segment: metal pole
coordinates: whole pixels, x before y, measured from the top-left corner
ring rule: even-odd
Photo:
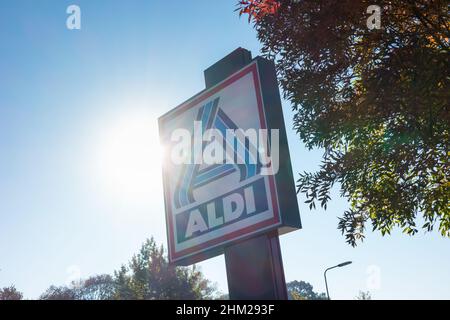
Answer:
[[[332,300],[330,298],[329,291],[328,287],[326,274],[327,272],[328,271],[334,268],[336,268],[336,266],[334,267],[332,267],[325,270],[324,275],[326,288],[327,296],[328,300]]]
[[[326,274],[327,272],[328,271],[335,268],[340,268],[348,265],[352,263],[352,261],[346,261],[348,262],[341,263],[337,265],[326,269],[324,273],[325,282],[327,294],[328,300],[332,300],[330,298],[328,287]]]
[[[255,237],[251,238],[225,248],[225,258],[230,299],[235,300],[287,300],[288,296],[287,292],[278,235],[275,231]],[[249,64],[252,60],[251,53],[245,49],[239,48],[206,70],[205,71],[205,79],[206,87],[210,88],[226,78],[230,75]]]

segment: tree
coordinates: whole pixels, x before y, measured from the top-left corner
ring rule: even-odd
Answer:
[[[221,293],[223,294],[219,294],[216,299],[217,300],[230,300],[229,294],[227,293]]]
[[[289,300],[327,300],[325,293],[318,293],[314,292],[313,287],[310,283],[302,281],[293,281],[288,283],[287,284],[287,288],[288,292]]]
[[[349,200],[349,209],[341,215],[338,227],[346,237],[347,242],[354,246],[362,239],[368,222],[383,235],[389,234],[394,227],[400,227],[405,234],[414,235],[421,229],[429,232],[437,227],[443,237],[450,237],[449,177],[450,117],[449,109],[450,81],[448,73],[450,69],[449,52],[450,24],[447,1],[418,0],[376,1],[381,10],[381,28],[369,30],[367,8],[374,2],[365,0],[318,0],[276,1],[279,5],[267,9],[268,0],[252,0],[239,2],[240,13],[249,15],[257,31],[258,38],[263,45],[262,53],[268,58],[274,59],[285,98],[291,102],[294,113],[294,128],[308,149],[319,148],[324,149],[323,162],[318,171],[313,173],[301,173],[298,182],[298,191],[305,194],[310,209],[316,208],[316,202],[326,209],[333,186],[339,184],[340,194]]]
[[[39,298],[42,300],[113,300],[116,289],[116,285],[114,279],[109,275],[97,275],[81,281],[72,283],[70,286],[62,286],[60,287],[52,286]]]
[[[355,297],[356,300],[372,300],[372,298],[370,292],[366,292],[360,291],[358,295],[358,296]]]
[[[15,286],[11,285],[13,286],[2,288],[4,289],[0,289],[0,301],[11,300],[22,300],[23,298],[23,294],[16,289]]]
[[[51,285],[39,298],[41,300],[56,300],[60,301],[65,300],[78,300],[78,296],[75,288],[73,287],[61,286],[59,287]]]
[[[195,300],[212,298],[216,290],[197,268],[177,267],[169,265],[162,246],[158,248],[153,238],[145,242],[137,255],[133,256],[127,267],[124,265],[112,275],[100,275],[76,282],[69,286],[51,286],[45,293],[41,295],[40,299],[45,300],[148,300],[175,299],[184,299]]]
[[[128,266],[122,266],[120,270],[115,272],[115,277],[117,288],[115,296],[116,299],[132,300],[141,299],[147,300],[162,299],[186,299],[191,300],[208,299],[212,298],[215,292],[215,288],[211,284],[195,266],[191,268],[183,267],[176,267],[169,264],[164,252],[164,247],[158,247],[152,238],[144,243],[139,253],[132,258]]]
[[[98,276],[91,277],[83,282],[80,288],[79,293],[79,300],[112,300],[114,297],[116,289],[116,283],[112,276],[108,275],[100,275]]]

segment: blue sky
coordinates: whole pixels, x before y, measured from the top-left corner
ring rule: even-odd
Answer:
[[[50,284],[62,285],[76,278],[111,272],[130,259],[146,238],[153,236],[160,244],[166,241],[161,175],[159,167],[157,117],[161,115],[204,88],[203,70],[236,48],[245,47],[257,56],[260,48],[253,28],[234,11],[236,0],[149,1],[139,0],[70,0],[1,0],[0,8],[0,287],[15,284],[29,298],[37,298]],[[324,291],[323,271],[326,267],[348,260],[355,261],[351,266],[328,273],[331,298],[352,299],[360,290],[370,291],[375,299],[450,298],[450,241],[436,234],[420,234],[413,239],[396,231],[389,238],[368,232],[366,241],[356,248],[349,247],[337,229],[338,216],[348,207],[345,200],[335,194],[327,212],[320,210],[310,212],[299,195],[300,208],[304,229],[281,237],[286,280],[306,280],[318,291]],[[307,151],[290,129],[289,140],[294,172],[315,170],[320,162],[321,150]],[[207,275],[223,292],[227,290],[223,256],[199,264]],[[82,13],[82,29],[70,31],[66,27],[66,8],[72,4],[80,5]],[[287,129],[292,127],[292,116],[288,102],[283,102]]]

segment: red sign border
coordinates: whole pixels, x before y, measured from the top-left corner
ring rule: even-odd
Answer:
[[[271,225],[274,229],[281,225],[280,213],[277,193],[277,189],[275,185],[275,178],[272,174],[269,178],[269,184],[272,201],[273,218],[255,224],[239,230],[234,231],[226,235],[205,242],[201,244],[176,252],[174,243],[175,239],[171,206],[171,196],[169,192],[164,192],[166,198],[166,220],[168,224],[169,256],[169,261],[172,263],[187,258],[191,258],[195,255],[201,255],[204,251],[209,250],[232,241],[251,236],[258,231],[262,231]],[[267,126],[263,102],[261,87],[257,62],[255,61],[229,77],[214,87],[203,92],[165,114],[159,119],[162,125],[168,118],[173,119],[193,107],[250,73],[252,73],[256,93],[261,129],[267,129]],[[164,184],[166,184],[165,171],[163,175]]]

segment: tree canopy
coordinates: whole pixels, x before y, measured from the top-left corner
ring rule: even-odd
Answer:
[[[45,291],[40,297],[41,300],[113,300],[117,287],[116,283],[113,277],[109,275],[99,275],[91,277],[86,280],[75,282],[70,286],[60,286],[62,287],[52,286]]]
[[[370,292],[368,292],[360,291],[356,297],[355,296],[355,300],[372,300],[372,296],[371,296]]]
[[[159,299],[186,299],[190,300],[209,299],[215,293],[215,289],[199,270],[194,266],[190,268],[184,267],[176,267],[169,265],[167,258],[165,256],[163,247],[157,247],[156,243],[152,240],[148,240],[142,247],[139,253],[133,257],[128,266],[124,266],[119,270],[115,272],[115,277],[117,286],[117,290],[114,297],[121,300],[136,299],[143,299],[148,300]]]
[[[287,288],[288,292],[289,300],[326,300],[327,296],[323,293],[318,293],[313,290],[313,286],[309,283],[304,281],[292,281],[287,284]]]
[[[138,254],[131,259],[128,265],[124,265],[112,275],[100,275],[76,282],[69,286],[51,286],[46,292],[41,295],[40,299],[45,300],[147,300],[182,299],[195,300],[212,298],[217,291],[196,267],[177,267],[169,265],[162,246],[158,247],[153,239],[145,241]]]
[[[9,286],[11,287],[6,287],[2,289],[0,289],[0,301],[13,300],[22,300],[23,298],[23,294],[16,289],[15,286]]]
[[[315,208],[318,202],[325,210],[331,198],[329,193],[336,184],[340,189],[340,194],[349,200],[349,209],[341,215],[338,227],[352,246],[364,238],[364,232],[368,222],[384,235],[390,233],[395,226],[413,236],[420,229],[428,231],[438,228],[442,236],[450,237],[449,127],[450,121],[449,105],[450,81],[449,45],[450,29],[448,2],[427,0],[375,1],[381,10],[381,29],[368,29],[367,20],[370,16],[366,11],[373,1],[359,0],[313,0],[281,1],[251,0],[239,2],[240,14],[247,14],[253,22],[265,56],[274,59],[285,98],[291,102],[294,113],[294,129],[308,149],[319,148],[324,149],[323,160],[318,172],[301,172],[298,182],[298,191],[305,194],[310,208]]]

